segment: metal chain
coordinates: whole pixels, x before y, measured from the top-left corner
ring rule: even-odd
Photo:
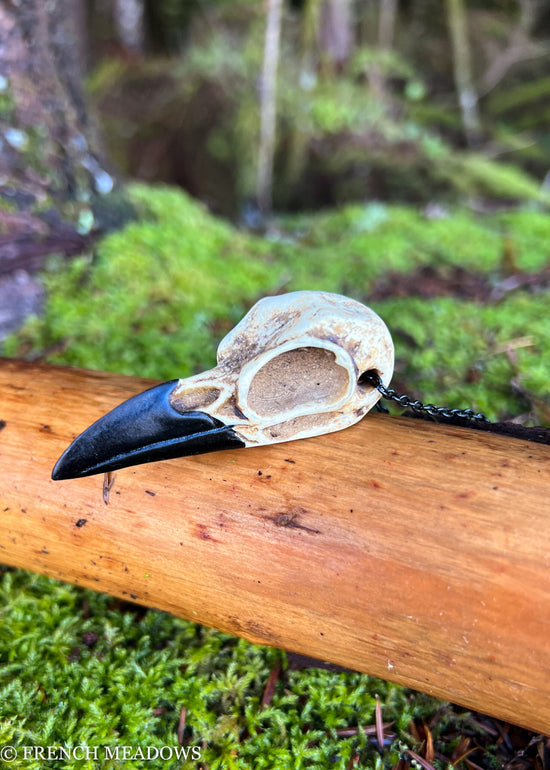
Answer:
[[[401,406],[409,409],[418,414],[427,414],[434,417],[455,418],[459,418],[477,422],[489,423],[490,421],[485,414],[473,410],[468,408],[462,409],[443,407],[432,404],[425,404],[419,400],[414,400],[405,394],[399,394],[395,389],[385,387],[376,371],[370,371],[363,374],[361,378],[362,385],[366,383],[371,385],[377,389],[385,399],[393,401],[397,403]]]

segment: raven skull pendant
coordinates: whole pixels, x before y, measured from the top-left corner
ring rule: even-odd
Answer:
[[[264,445],[309,437],[343,429],[360,420],[379,400],[381,394],[361,377],[364,373],[376,371],[384,385],[389,385],[393,371],[393,346],[391,336],[385,324],[371,309],[352,299],[331,293],[312,291],[299,291],[260,300],[221,342],[217,352],[217,366],[209,371],[184,379],[170,381],[154,387],[122,403],[79,435],[59,459],[51,475],[54,480],[81,477],[153,461],[226,449]]]

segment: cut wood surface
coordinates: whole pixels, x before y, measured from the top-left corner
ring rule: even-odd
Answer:
[[[252,449],[242,449],[162,462],[118,471],[106,505],[103,500],[103,476],[60,482],[50,481],[52,465],[74,437],[114,405],[153,384],[148,379],[0,360],[0,561],[151,606],[253,640],[323,659],[411,687],[538,731],[550,733],[550,447],[472,430],[371,413],[350,429],[316,438]]]

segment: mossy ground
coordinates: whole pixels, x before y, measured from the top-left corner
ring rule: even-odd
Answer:
[[[31,319],[20,333],[4,343],[3,355],[41,357],[60,363],[161,378],[183,376],[213,365],[217,342],[258,297],[277,291],[312,288],[345,293],[368,302],[383,316],[393,334],[397,353],[396,382],[415,396],[451,406],[473,406],[494,419],[521,415],[533,421],[548,422],[550,365],[549,290],[543,279],[550,262],[550,216],[533,208],[481,217],[465,211],[449,212],[444,218],[430,219],[416,209],[372,204],[278,221],[265,238],[253,237],[215,219],[180,191],[135,186],[130,191],[140,219],[101,240],[93,253],[71,261],[53,260],[43,277],[48,294],[44,317]],[[5,570],[0,585],[0,745],[175,746],[181,709],[186,708],[185,742],[202,747],[202,760],[211,768],[306,768],[391,767],[406,746],[419,749],[412,725],[426,720],[439,751],[449,759],[460,737],[455,726],[466,719],[437,701],[362,675],[311,669],[281,673],[269,707],[259,707],[270,672],[283,655],[154,611],[144,611],[111,598],[17,571]],[[443,277],[459,265],[498,292],[490,302],[451,296],[415,297],[420,267],[435,267]],[[373,737],[352,728],[374,724],[377,696],[395,738],[378,754]],[[398,298],[380,292],[380,283],[389,276],[411,275],[411,288]],[[529,289],[502,290],[504,278],[540,273]],[[127,763],[66,761],[62,767],[121,767]],[[61,766],[41,760],[17,761],[11,767],[40,768]],[[498,760],[488,753],[474,759],[485,767]],[[198,767],[191,761],[163,763],[167,767]],[[152,766],[139,758],[131,768]]]

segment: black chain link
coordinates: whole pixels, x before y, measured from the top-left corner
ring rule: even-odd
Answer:
[[[370,371],[363,374],[361,378],[361,384],[368,383],[377,389],[385,399],[393,401],[405,408],[409,408],[414,412],[418,414],[427,414],[433,417],[454,418],[464,419],[476,422],[490,423],[490,421],[484,414],[468,408],[464,409],[453,409],[446,407],[442,407],[431,404],[425,404],[419,400],[414,400],[405,394],[399,394],[395,389],[385,387],[376,371]]]

